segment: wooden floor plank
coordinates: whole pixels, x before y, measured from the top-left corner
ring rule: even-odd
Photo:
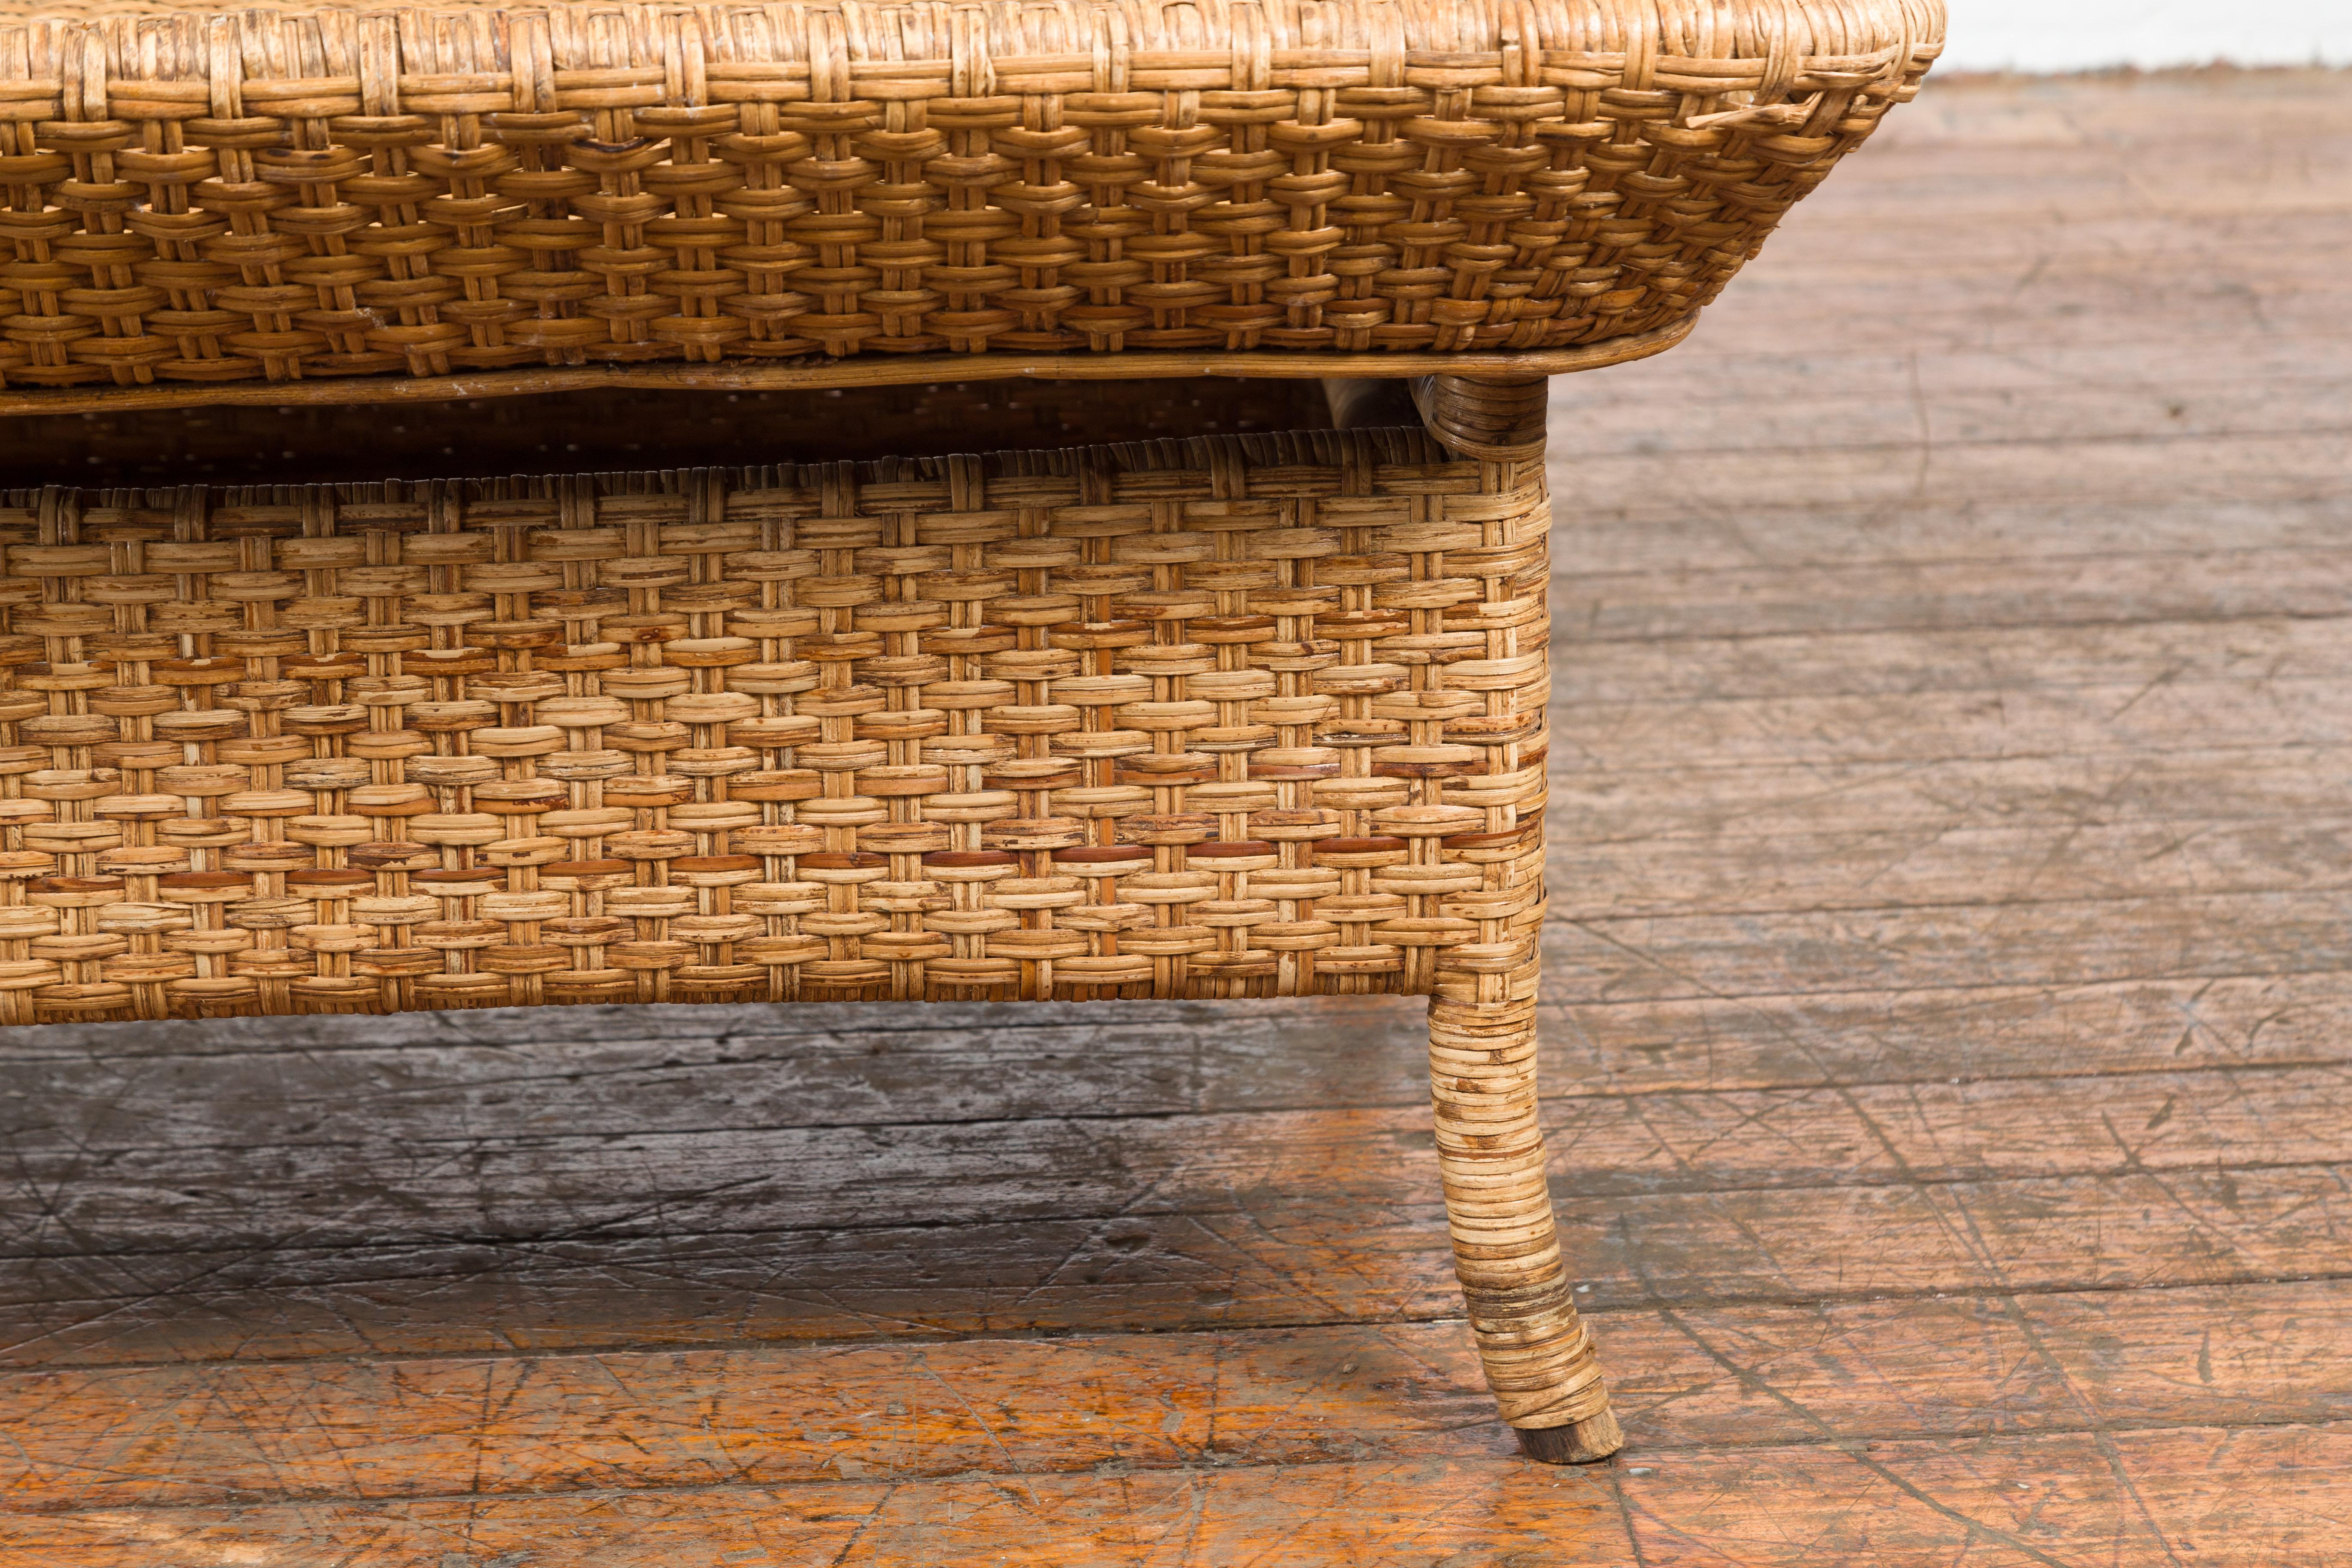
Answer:
[[[1659,765],[1630,778],[1612,769],[1557,770],[1549,782],[1555,839],[1571,848],[1691,837],[1722,838],[1730,847],[1750,836],[1823,833],[1841,827],[1860,833],[2062,826],[2089,828],[2162,821],[2226,823],[2309,819],[2329,816],[2352,790],[2352,746],[2281,744],[2236,748],[2188,747],[2166,752],[2084,751],[2063,756],[1819,763],[1804,760],[1734,768]]]
[[[2352,1330],[2352,1293],[2333,1280],[2218,1288],[1889,1300],[1791,1307],[1698,1307],[1607,1313],[1595,1320],[1608,1348],[1621,1409],[1642,1455],[1779,1445],[2244,1424],[2327,1423],[2352,1408],[2352,1376],[2339,1353]]]
[[[1552,590],[1554,623],[1569,646],[1565,673],[1574,676],[1585,644],[1801,636],[1822,638],[1818,657],[1825,661],[1843,651],[1832,638],[1889,632],[1948,632],[1990,641],[2004,628],[2036,628],[2045,640],[2078,627],[2152,627],[2179,638],[2244,619],[2326,618],[2331,623],[2307,636],[2340,638],[2352,550],[2273,549],[2014,561],[1703,569],[1687,560],[1650,574],[1605,574],[1563,563]],[[2118,668],[2095,668],[2077,675],[2078,683],[2116,684],[2125,678]],[[1641,691],[1639,700],[1660,704],[1687,698],[1671,685]],[[2046,671],[2018,683],[2027,689],[2064,682]],[[1772,650],[1746,649],[1752,661]],[[1566,690],[1572,704],[1580,695],[1572,684]]]
[[[1830,462],[1899,461],[1927,443],[2031,443],[2341,435],[2352,422],[2352,335],[2341,325],[2352,313],[2352,291],[2336,283],[2325,293],[2298,296],[2293,322],[2273,322],[2254,354],[2235,352],[2247,323],[2207,323],[2202,331],[2124,348],[2108,341],[2047,348],[2021,367],[2018,355],[1964,345],[1939,345],[1889,367],[1886,354],[1822,353],[1794,364],[1771,353],[1738,353],[1718,346],[1701,373],[1667,357],[1652,378],[1660,392],[1672,388],[1674,417],[1659,418],[1660,397],[1603,397],[1606,375],[1586,389],[1563,382],[1555,397],[1576,436],[1566,461],[1573,474],[1580,454],[1612,450],[1669,458],[1805,448]],[[1753,383],[1789,375],[1820,382],[1822,390],[1784,405],[1759,404]],[[1843,310],[1867,310],[1870,289],[1856,277],[1838,298]],[[1917,378],[1916,397],[1888,398],[1883,383]],[[2108,286],[2147,298],[2150,279],[2136,274]],[[2189,257],[2179,264],[2191,278],[2210,273],[2211,258]],[[2018,409],[2029,400],[2036,416],[2031,435],[2018,430]],[[1967,298],[1953,306],[1975,312],[1986,301]],[[2352,244],[2352,221],[2345,222],[2336,244]]]
[[[2036,1436],[1973,1443],[1904,1443],[1663,1456],[1628,1468],[1623,1484],[1643,1563],[1653,1568],[1811,1568],[1824,1563],[1865,1563],[1888,1568],[1947,1568],[1954,1563],[2038,1563],[2049,1568],[2144,1568],[2189,1563],[2260,1568],[2288,1563],[2331,1568],[2352,1563],[2352,1428],[2335,1426]]]
[[[2052,986],[1970,986],[1897,992],[1687,999],[1574,1005],[1545,1010],[1547,1091],[1559,1094],[1753,1089],[1817,1085],[2113,1076],[2242,1066],[2339,1066],[2352,1059],[2352,976],[2325,973]]]
[[[0,1215],[0,1256],[76,1255],[102,1236],[123,1247],[160,1247],[197,1239],[261,1247],[291,1238],[422,1243],[446,1233],[530,1237],[850,1228],[1097,1215],[1232,1212],[1268,1194],[1305,1193],[1377,1208],[1410,1204],[1434,1190],[1435,1157],[1423,1105],[1192,1112],[1151,1106],[1009,1119],[837,1124],[780,1085],[773,1103],[719,1108],[695,1094],[664,1105],[593,1079],[576,1099],[553,1083],[532,1098],[539,1124],[488,1140],[474,1130],[507,1097],[363,1096],[343,1124],[255,1141],[249,1103],[187,1095],[187,1075],[152,1074],[138,1084],[107,1073],[93,1093],[110,1101],[105,1116],[80,1111],[70,1086],[50,1096],[52,1119],[10,1128],[16,1179],[47,1199],[37,1214]],[[1542,1108],[1554,1181],[1588,1197],[2087,1176],[2329,1163],[2344,1156],[2352,1108],[2352,1068],[2333,1066],[1948,1083],[1548,1097]],[[318,1097],[346,1092],[330,1077]]]
[[[1511,1439],[1484,1415],[1486,1396],[1466,1331],[1453,1323],[1329,1326],[1290,1331],[434,1359],[220,1363],[0,1374],[0,1402],[45,1413],[0,1465],[12,1508],[37,1511],[436,1496],[461,1474],[472,1494],[919,1479],[984,1474],[1012,1481],[1046,1474],[1507,1458]],[[2352,1295],[2333,1283],[2210,1289],[1660,1310],[1600,1315],[1624,1423],[1643,1455],[1797,1444],[2328,1419],[2352,1406],[2352,1369],[2337,1352],[2352,1325]]]
[[[1670,758],[1673,766],[1781,766],[1802,762],[1823,746],[1834,746],[1845,763],[2075,756],[2081,752],[2160,751],[2171,737],[2194,736],[2203,746],[2342,745],[2352,740],[2352,693],[2341,679],[2267,679],[2257,691],[2242,680],[2142,681],[2021,691],[1704,700],[1670,709],[1652,704],[1594,702],[1566,710],[1551,733],[1555,755],[1572,770],[1640,772]]]
[[[567,1568],[717,1568],[723,1563],[982,1562],[1042,1568],[1215,1568],[1262,1561],[1349,1563],[1392,1568],[1475,1563],[1619,1568],[1630,1552],[1614,1499],[1598,1478],[1492,1460],[1347,1464],[1090,1477],[714,1489],[559,1494],[499,1502],[466,1496],[383,1504],[342,1502],[228,1509],[163,1509],[0,1518],[0,1550],[27,1568],[149,1568],[160,1562],[235,1563],[242,1568],[401,1568],[444,1560],[530,1563],[557,1542]],[[1809,1568],[1829,1562],[1943,1568],[1957,1561],[2130,1568],[2191,1561],[2240,1568],[2352,1563],[2352,1435],[2341,1426],[2287,1426],[1886,1444],[1857,1453],[1820,1446],[1675,1454],[1624,1467],[1622,1484],[1644,1564]]]
[[[2069,985],[2103,982],[2342,972],[2352,956],[2352,932],[2341,921],[2342,900],[2330,892],[2198,895],[1738,915],[1696,914],[1556,921],[1545,935],[1544,978],[1556,1000],[1633,1001],[1961,987],[1975,984]]]
[[[152,1568],[157,1562],[235,1563],[239,1568],[411,1568],[414,1564],[562,1562],[566,1568],[709,1568],[824,1563],[847,1568],[898,1563],[982,1563],[1013,1568],[1230,1568],[1231,1564],[1286,1561],[1425,1568],[1452,1562],[1618,1568],[1629,1552],[1625,1525],[1605,1480],[1576,1473],[1529,1474],[1523,1461],[1317,1464],[1234,1472],[1197,1470],[1096,1477],[1065,1475],[903,1484],[847,1480],[782,1489],[645,1489],[499,1500],[457,1497],[387,1505],[334,1503],[236,1510],[158,1510],[0,1519],[0,1553],[27,1568]]]
[[[1989,504],[2035,502],[2047,509],[2084,500],[2109,505],[2198,500],[2221,503],[2286,503],[2342,495],[2351,479],[2341,469],[2342,436],[2326,433],[2086,439],[1950,441],[1832,463],[1808,448],[1681,455],[1669,464],[1654,456],[1577,451],[1572,440],[1554,459],[1557,514],[1573,521],[1580,510],[1640,508],[1643,514],[1677,513],[1686,519],[1752,515],[1756,507],[1898,508],[1936,496],[1970,495]],[[1575,543],[1571,537],[1554,540],[1562,557]]]
[[[229,1051],[201,1026],[155,1032],[192,1047],[83,1060],[53,1048],[6,1062],[19,1087],[0,1113],[31,1145],[62,1137],[102,1144],[164,1128],[215,1128],[215,1140],[266,1148],[271,1136],[336,1142],[322,1127],[404,1129],[443,1141],[580,1131],[574,1116],[634,1117],[677,1127],[1025,1120],[1069,1114],[1196,1114],[1328,1105],[1418,1107],[1425,1089],[1417,1003],[1390,999],[1307,1006],[1276,1003],[1202,1004],[1192,1019],[1121,1026],[1098,1008],[1087,1026],[1021,1032],[1014,1008],[961,1030],[882,1023],[808,1033],[771,1033],[776,1011],[743,1008],[728,1034],[656,1041],[590,1034],[591,1015],[551,1010],[481,1016],[475,1035],[426,1047],[372,1043],[362,1019],[329,1019],[241,1034],[248,1048]],[[1547,1005],[1540,1029],[1547,1099],[1696,1090],[1738,1090],[2340,1065],[2352,1057],[2345,1014],[2352,979],[2324,972],[2268,976],[1641,999]],[[83,1129],[79,1114],[113,1122]]]
[[[1719,625],[1697,625],[1691,632],[1623,638],[1580,635],[1591,627],[1558,626],[1556,636],[1572,644],[1555,676],[1566,721],[1594,701],[1678,705],[1696,700],[1966,691],[1998,692],[2182,680],[2236,680],[2253,688],[2279,677],[2341,679],[2352,672],[2352,616],[2258,616],[2209,619],[2089,621],[2054,626],[2044,617],[2024,626],[1906,626],[1846,632],[1730,632]],[[1572,834],[1580,825],[1572,817],[1561,826]]]
[[[1450,1319],[1460,1311],[1440,1207],[1429,1200],[1387,1207],[1260,1191],[1227,1210],[820,1231],[458,1237],[421,1244],[362,1239],[337,1247],[306,1235],[275,1244],[11,1260],[0,1268],[0,1305],[11,1331],[4,1359],[19,1363],[457,1352],[1124,1330],[1150,1331]],[[2352,1167],[2333,1164],[1948,1183],[1591,1196],[1572,1181],[1555,1185],[1565,1247],[1591,1308],[1745,1302],[1780,1304],[2067,1289],[2105,1290],[2343,1277],[2352,1224]]]
[[[845,1121],[882,1105],[898,1119],[921,1119],[923,1104],[942,1105],[950,1121],[979,1096],[970,1075],[991,1074],[986,1100],[1003,1118],[1066,1107],[1074,1093],[1099,1094],[1109,1111],[1138,1103],[1194,1110],[1297,1102],[1409,1105],[1423,1091],[1423,1008],[1410,998],[1230,1002],[1106,1010],[1079,1004],[959,1008],[543,1009],[441,1015],[162,1024],[139,1030],[69,1026],[8,1031],[0,1066],[43,1084],[64,1060],[130,1076],[152,1060],[187,1061],[382,1055],[386,1037],[407,1037],[412,1095],[458,1097],[486,1078],[515,1079],[515,1100],[499,1114],[509,1127],[533,1113],[528,1087],[537,1077],[614,1076],[651,1097],[693,1095],[695,1073],[714,1070],[719,1106],[739,1065],[747,1081],[783,1078],[842,1107]],[[1961,1078],[2075,1076],[2246,1065],[2322,1065],[2346,1061],[2352,1038],[2342,1019],[2352,978],[2332,971],[2043,983],[1961,973],[1951,985],[1704,994],[1552,1003],[1544,1006],[1545,1094],[1557,1097],[1680,1089],[1753,1089]],[[280,1131],[303,1125],[291,1107],[255,1104],[257,1125]],[[110,1030],[125,1047],[89,1057],[88,1041]],[[23,1096],[0,1107],[11,1125],[29,1120]],[[1184,1031],[1181,1055],[1161,1049],[1171,1029]],[[676,1014],[676,1036],[644,1037]],[[345,1070],[322,1062],[304,1065],[310,1077]]]
[[[1270,1005],[1143,1000],[1124,1004],[1114,1015],[1094,1005],[1046,1001],[1013,1006],[992,1003],[944,1002],[908,1009],[859,1004],[729,1005],[674,1004],[654,1008],[601,1005],[523,1009],[461,1009],[397,1014],[154,1020],[130,1028],[114,1022],[48,1024],[0,1030],[0,1065],[57,1058],[132,1059],[152,1057],[310,1054],[394,1046],[425,1051],[561,1040],[588,1046],[617,1043],[721,1051],[738,1040],[762,1040],[814,1055],[871,1048],[856,1043],[909,1035],[929,1036],[944,1046],[962,1033],[1019,1026],[1032,1041],[1102,1037],[1110,1026],[1181,1023],[1244,1029],[1253,1012],[1271,1012]],[[1323,1013],[1365,1005],[1349,999],[1320,999],[1310,1005]],[[1368,1005],[1394,1007],[1391,998]]]
[[[2220,550],[2332,549],[2342,543],[2338,526],[2352,481],[2339,464],[2316,454],[2287,490],[2258,499],[2173,492],[2110,498],[2087,488],[2055,500],[1929,492],[1888,500],[1759,496],[1702,506],[1629,484],[1604,490],[1555,474],[1553,547],[1555,574],[1696,572],[1779,566],[2017,562],[2022,568],[2061,558],[2088,564],[2113,556],[2208,556]]]
[[[2174,819],[2113,826],[1965,827],[1642,839],[1614,846],[1557,844],[1547,856],[1553,918],[1572,921],[1700,913],[1756,915],[1832,910],[2079,900],[2086,895],[2137,899],[2234,894],[2340,892],[2352,884],[2352,818],[2327,815],[2251,824]]]

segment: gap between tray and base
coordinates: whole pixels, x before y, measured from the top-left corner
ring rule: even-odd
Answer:
[[[1263,379],[1406,378],[1443,374],[1475,380],[1511,381],[1590,370],[1646,358],[1682,342],[1696,326],[1696,312],[1670,326],[1582,347],[1487,353],[1336,353],[1256,351],[1137,351],[1094,354],[938,354],[806,359],[777,363],[742,362],[548,367],[427,376],[43,388],[0,388],[0,416],[85,413],[217,405],[379,404],[457,400],[608,387],[732,390],[824,389],[997,379],[1124,380],[1212,375]]]

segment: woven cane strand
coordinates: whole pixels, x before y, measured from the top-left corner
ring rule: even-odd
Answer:
[[[1454,459],[1414,430],[1211,438],[1057,453],[620,477],[248,490],[0,494],[0,1020],[624,1001],[1531,992],[1541,885],[1548,510],[1538,448],[1514,461]]]
[[[1197,4],[879,4],[226,12],[18,1],[0,5],[0,389],[182,387],[677,362],[778,365],[811,356],[1108,353],[1117,351],[1328,353],[1530,351],[1602,343],[1679,323],[1715,296],[1785,213],[1915,88],[1942,46],[1938,0],[1202,0]]]

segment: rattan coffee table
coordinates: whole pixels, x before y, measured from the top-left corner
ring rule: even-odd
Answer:
[[[57,488],[1,493],[0,1022],[596,1003],[1427,994],[1437,1149],[1468,1315],[1503,1415],[1538,1459],[1591,1460],[1620,1443],[1555,1239],[1533,1080],[1547,689],[1545,378],[1670,347],[1781,216],[1915,87],[1941,46],[1937,0],[1318,0],[245,10],[0,4],[0,415],[474,398],[597,387],[796,390],[1002,377],[1130,378],[1213,374],[1331,380],[1343,426],[1387,405],[1367,382],[1409,382],[1413,424],[876,462],[823,461],[779,424],[771,467],[375,484],[354,450],[346,484]]]

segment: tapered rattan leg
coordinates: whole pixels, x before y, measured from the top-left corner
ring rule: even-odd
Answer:
[[[1457,1270],[1486,1379],[1528,1455],[1548,1463],[1583,1463],[1605,1458],[1622,1446],[1592,1345],[1575,1310],[1561,1258],[1546,1178],[1544,1145],[1537,1117],[1534,1008],[1531,1001],[1480,1004],[1438,999],[1431,1004],[1431,1076],[1440,1168]]]

